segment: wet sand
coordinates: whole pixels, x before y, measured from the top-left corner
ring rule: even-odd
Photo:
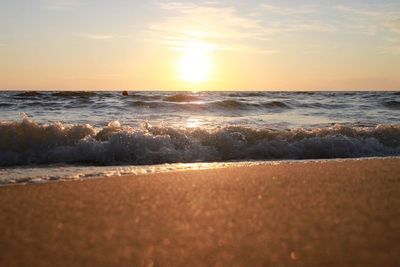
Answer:
[[[356,161],[301,162],[245,167],[233,167],[210,170],[186,171],[81,181],[62,182],[32,185],[0,187],[0,266],[387,266],[399,266],[400,256],[400,159],[368,159]]]

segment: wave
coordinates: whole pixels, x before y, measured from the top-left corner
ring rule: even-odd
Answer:
[[[228,96],[235,97],[261,97],[266,95],[266,93],[264,92],[238,92],[234,93],[229,93]]]
[[[263,103],[262,105],[263,107],[272,108],[280,108],[288,109],[292,108],[283,102],[277,101],[273,101],[271,102]]]
[[[60,91],[58,92],[52,93],[52,96],[61,97],[92,97],[97,95],[97,93],[96,92],[78,91]]]
[[[15,105],[12,103],[0,103],[0,107],[9,107]]]
[[[225,100],[209,102],[186,102],[188,101],[174,103],[169,101],[165,102],[155,101],[148,101],[136,100],[128,102],[129,106],[140,108],[150,108],[154,109],[161,108],[171,108],[175,110],[173,111],[180,110],[185,111],[206,110],[210,110],[214,111],[223,110],[221,111],[229,110],[233,111],[238,110],[261,109],[269,109],[278,110],[291,109],[291,107],[283,102],[278,101],[264,102],[265,103],[250,102],[238,100]]]
[[[266,128],[262,129],[239,126],[230,126],[212,129],[198,128],[176,128],[161,126],[151,126],[146,123],[137,128],[122,126],[116,121],[109,123],[106,127],[98,129],[88,124],[80,124],[74,125],[59,123],[41,124],[25,116],[21,122],[0,122],[0,166],[9,166],[62,163],[73,164],[111,165],[120,164],[145,165],[165,163],[190,162],[209,162],[239,160],[305,159],[348,158],[374,156],[400,156],[400,125],[379,125],[375,127],[354,127],[339,125],[322,128],[277,130]]]
[[[168,96],[164,98],[164,101],[175,102],[189,102],[198,101],[199,99],[199,97],[192,95],[182,94],[178,94],[176,95]]]
[[[211,105],[220,108],[236,109],[240,108],[249,107],[252,105],[238,100],[224,100],[222,101],[216,101],[209,104]]]
[[[129,93],[129,95],[124,97],[124,98],[133,99],[139,99],[144,101],[149,100],[158,100],[162,99],[162,96],[157,94],[141,93],[136,92],[132,93]]]
[[[246,102],[238,100],[224,100],[222,101],[218,101],[211,103],[215,106],[222,108],[236,109],[255,108],[260,108],[277,109],[275,108],[284,109],[290,109],[290,106],[289,106],[283,102],[277,101],[266,102],[262,103]]]
[[[29,97],[38,96],[42,95],[42,94],[36,91],[28,91],[20,93],[19,93],[14,96],[21,97]]]
[[[133,101],[129,102],[129,106],[143,108],[162,108],[170,106],[167,104],[169,103],[164,103],[156,101],[147,101],[135,100],[137,101]]]
[[[340,109],[349,108],[349,105],[344,103],[317,103],[319,102],[311,103],[299,103],[298,101],[294,101],[296,102],[296,106],[303,108],[307,108],[324,109]]]
[[[383,102],[383,105],[388,108],[393,109],[400,109],[400,101],[390,100],[392,101],[387,101]]]
[[[316,92],[306,91],[294,91],[289,93],[293,94],[308,95],[312,95],[316,94]]]

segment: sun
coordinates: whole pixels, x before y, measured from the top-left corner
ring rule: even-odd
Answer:
[[[205,55],[196,51],[192,51],[183,56],[180,61],[180,68],[181,78],[183,81],[195,83],[203,82],[208,80],[210,75],[211,68],[211,64],[209,58]]]
[[[209,81],[212,69],[212,63],[210,54],[212,50],[212,46],[204,42],[196,41],[192,41],[187,43],[182,49],[183,54],[179,61],[179,67],[180,77],[182,81],[193,83],[199,83]]]

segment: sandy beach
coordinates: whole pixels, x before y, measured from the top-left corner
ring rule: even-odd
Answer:
[[[398,266],[400,247],[400,159],[379,159],[286,163],[246,167],[234,167],[206,170],[174,172],[102,179],[4,187],[0,187],[0,266],[387,266]]]

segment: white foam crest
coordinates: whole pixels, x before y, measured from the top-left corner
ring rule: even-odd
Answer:
[[[322,128],[280,130],[264,128],[264,129],[239,126],[222,127],[213,129],[195,128],[176,128],[161,126],[152,126],[145,124],[137,128],[122,125],[117,121],[110,122],[106,127],[99,129],[87,124],[77,125],[58,123],[40,124],[25,116],[21,122],[0,122],[0,166],[13,166],[35,164],[43,164],[66,163],[100,165],[125,164],[144,165],[183,162],[196,162],[238,160],[346,158],[380,156],[400,156],[400,125],[379,125],[375,127],[353,127],[338,125]]]

